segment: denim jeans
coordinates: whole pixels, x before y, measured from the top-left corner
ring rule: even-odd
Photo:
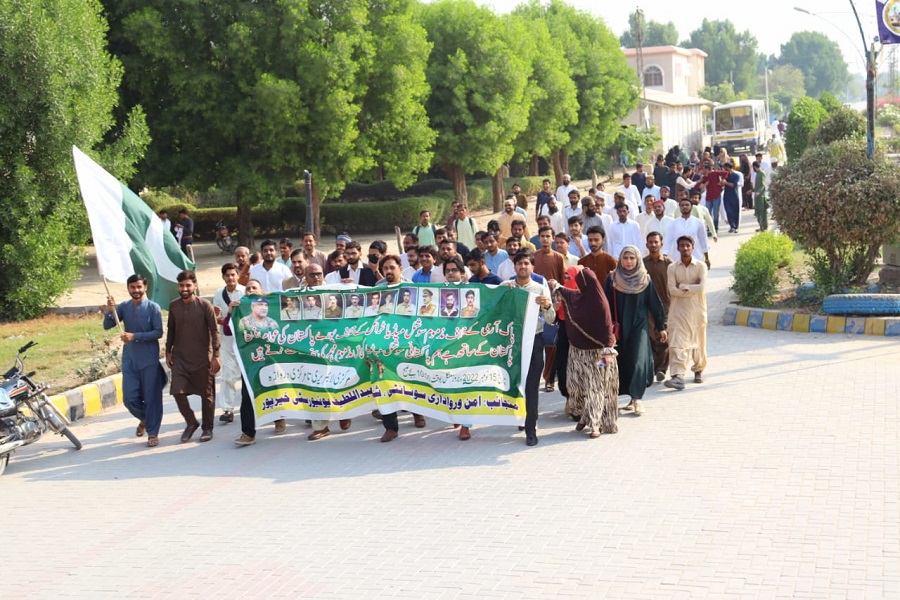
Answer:
[[[714,228],[717,234],[718,231],[719,215],[722,202],[721,197],[711,200],[707,199],[706,206],[710,213],[714,223]]]

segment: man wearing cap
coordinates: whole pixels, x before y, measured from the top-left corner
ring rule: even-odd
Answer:
[[[569,198],[569,193],[573,190],[577,192],[577,187],[571,184],[571,178],[569,174],[565,174],[563,177],[563,183],[557,188],[556,193],[557,201],[560,207],[565,206]]]
[[[671,189],[667,186],[662,186],[660,189],[659,199],[664,202],[665,208],[665,214],[676,219],[679,214],[678,201],[670,197]]]
[[[504,209],[496,219],[500,228],[500,234],[504,237],[508,237],[513,234],[511,228],[513,221],[520,221],[525,222],[525,217],[516,212],[516,202],[514,197],[508,196],[504,201]]]
[[[420,316],[437,316],[437,305],[434,301],[434,293],[430,288],[425,288],[421,290],[422,298],[422,303],[417,314]]]

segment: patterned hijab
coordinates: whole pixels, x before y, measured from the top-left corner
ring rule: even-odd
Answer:
[[[620,254],[614,277],[615,289],[626,294],[639,294],[650,284],[650,277],[642,261],[640,251],[635,245],[629,245],[624,247]],[[632,254],[636,259],[636,264],[635,268],[629,271],[622,266],[622,257],[627,253]]]

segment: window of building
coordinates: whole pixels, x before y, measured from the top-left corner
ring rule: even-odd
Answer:
[[[663,86],[663,72],[658,66],[650,65],[645,68],[643,76],[644,86],[651,87]]]

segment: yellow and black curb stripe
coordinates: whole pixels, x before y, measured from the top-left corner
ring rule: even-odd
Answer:
[[[900,336],[900,317],[867,317],[803,314],[737,306],[730,306],[725,309],[723,324],[727,326],[734,325],[762,329],[808,333],[838,333],[883,336]]]

